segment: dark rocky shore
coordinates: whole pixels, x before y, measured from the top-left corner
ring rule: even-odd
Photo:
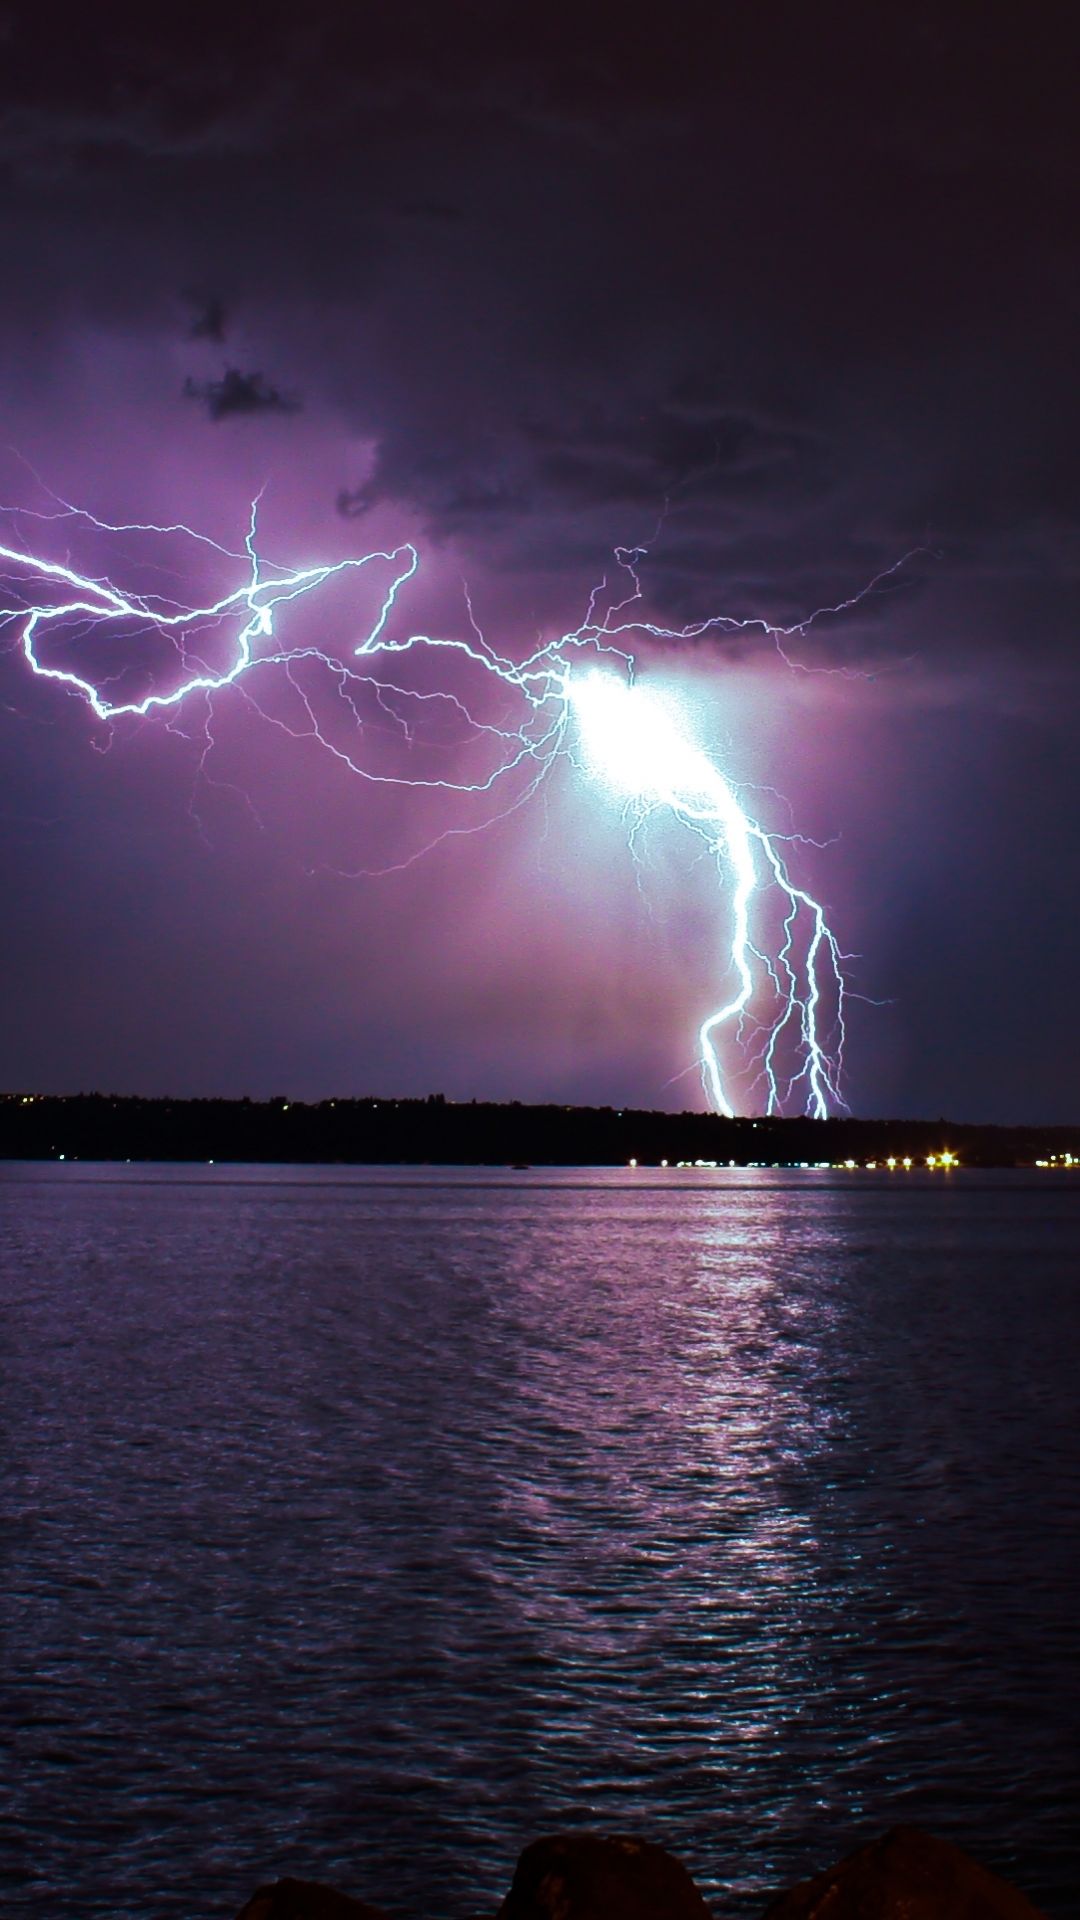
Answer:
[[[767,1907],[762,1920],[1042,1920],[1037,1909],[1019,1892],[950,1844],[912,1828],[897,1827],[826,1870],[777,1895]],[[578,1834],[553,1836],[531,1843],[520,1856],[510,1890],[493,1920],[714,1920],[686,1868],[661,1846],[633,1837]],[[255,1890],[237,1920],[387,1920],[381,1908],[316,1883],[287,1878]]]

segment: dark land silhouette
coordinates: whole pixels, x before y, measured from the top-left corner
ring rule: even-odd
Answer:
[[[886,1167],[889,1161],[920,1167],[950,1155],[963,1167],[991,1168],[1080,1165],[1080,1127],[981,1126],[947,1121],[721,1117],[711,1114],[570,1106],[450,1102],[438,1094],[422,1099],[339,1099],[310,1104],[285,1100],[150,1099],[93,1094],[68,1097],[10,1094],[0,1097],[0,1159],[57,1160],[553,1166],[685,1165]]]

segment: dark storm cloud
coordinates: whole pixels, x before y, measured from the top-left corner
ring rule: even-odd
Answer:
[[[226,337],[228,314],[224,304],[218,297],[213,297],[201,304],[201,309],[190,328],[190,336],[194,339],[206,339],[217,344],[222,344]]]
[[[453,527],[472,516],[557,507],[580,508],[644,506],[652,510],[691,491],[702,500],[777,488],[788,475],[799,474],[803,485],[812,485],[814,470],[820,469],[821,451],[810,434],[732,410],[708,398],[701,383],[687,380],[670,396],[651,406],[649,412],[631,416],[584,403],[571,418],[523,418],[514,423],[530,478],[513,489],[497,477],[495,448],[488,479],[477,472],[463,485],[449,448],[434,458],[422,432],[415,441],[388,439],[381,444],[375,472],[364,486],[341,496],[338,507],[348,513],[365,512],[384,499],[413,495],[443,527]]]
[[[296,395],[286,395],[269,383],[260,371],[245,373],[236,368],[227,368],[222,377],[199,382],[190,376],[184,382],[183,397],[206,405],[210,419],[215,422],[234,416],[269,413],[292,413],[298,411],[301,403]]]
[[[237,350],[294,366],[308,404],[375,444],[372,469],[337,495],[348,516],[398,502],[496,568],[554,573],[638,539],[669,509],[649,588],[669,610],[693,618],[724,602],[784,616],[843,593],[915,542],[938,541],[953,574],[1075,575],[1080,411],[1072,369],[1080,301],[1072,8],[942,4],[827,7],[675,4],[662,10],[458,5],[238,4],[147,9],[109,0],[63,21],[47,5],[12,10],[0,91],[0,150],[10,157],[11,254],[33,224],[37,298],[149,327],[185,284],[215,288],[194,330],[206,340],[249,328]],[[190,390],[216,419],[284,411],[286,391],[236,367],[222,377],[192,374]],[[338,318],[318,344],[299,318],[303,304]]]
[[[291,0],[204,0],[147,8],[129,0],[103,0],[91,10],[40,1],[4,9],[5,124],[81,143],[124,139],[144,148],[192,149],[199,144],[233,145],[243,136],[263,144],[326,124],[327,112],[383,103],[494,112],[612,134],[641,114],[671,119],[686,111],[773,107],[772,137],[789,125],[843,143],[852,132],[866,145],[898,153],[929,171],[964,171],[987,160],[1070,166],[1075,13],[1066,0],[1039,0],[1022,10],[988,0],[888,0],[871,10],[852,0],[808,10],[796,0],[764,10],[749,0],[712,5],[674,0],[667,6],[582,7],[567,0],[508,8],[498,0],[400,0],[392,9],[371,0],[311,0],[300,15]]]
[[[402,218],[443,223],[456,223],[463,218],[461,209],[449,204],[432,201],[421,201],[402,206],[397,210]]]

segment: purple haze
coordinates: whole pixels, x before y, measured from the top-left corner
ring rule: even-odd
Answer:
[[[414,538],[423,558],[404,621],[443,634],[468,632],[463,580],[486,632],[515,655],[577,622],[617,543],[650,547],[642,576],[648,613],[672,626],[722,612],[789,622],[848,595],[914,545],[929,548],[889,593],[811,631],[786,666],[760,637],[641,649],[642,669],[686,690],[723,761],[770,820],[824,844],[799,855],[853,962],[853,1006],[846,1091],[855,1111],[1048,1121],[1075,1118],[1077,916],[1072,881],[1076,788],[1078,144],[1053,7],[998,26],[960,8],[840,10],[816,38],[797,7],[769,19],[676,6],[629,26],[564,10],[419,9],[399,23],[317,4],[301,40],[285,8],[155,14],[114,4],[58,42],[45,17],[13,20],[0,125],[4,284],[0,498],[41,508],[44,486],[109,520],[181,520],[234,545],[258,491],[265,549],[292,565]],[[700,1105],[692,1036],[718,985],[716,889],[674,834],[657,831],[636,871],[618,816],[565,762],[530,805],[379,880],[342,876],[399,862],[460,819],[405,791],[375,795],[224,700],[204,758],[199,717],[103,729],[3,655],[3,1087],[318,1095],[372,1092]],[[334,588],[317,615],[343,641],[355,613]]]

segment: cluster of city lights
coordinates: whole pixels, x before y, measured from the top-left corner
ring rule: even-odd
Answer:
[[[791,1162],[748,1161],[706,1159],[682,1160],[671,1163],[665,1158],[659,1162],[661,1170],[673,1165],[676,1170],[709,1170],[745,1168],[787,1168],[791,1170],[840,1171],[911,1170],[919,1165],[913,1157],[889,1158],[861,1162],[851,1158],[843,1161]],[[927,1155],[923,1164],[930,1170],[958,1168],[960,1164],[958,1157],[950,1152]],[[639,1161],[634,1157],[626,1163],[631,1170],[638,1169]],[[1061,1156],[1061,1164],[1075,1164],[1071,1156]],[[1044,1166],[1052,1163],[1040,1160],[1037,1165]]]

